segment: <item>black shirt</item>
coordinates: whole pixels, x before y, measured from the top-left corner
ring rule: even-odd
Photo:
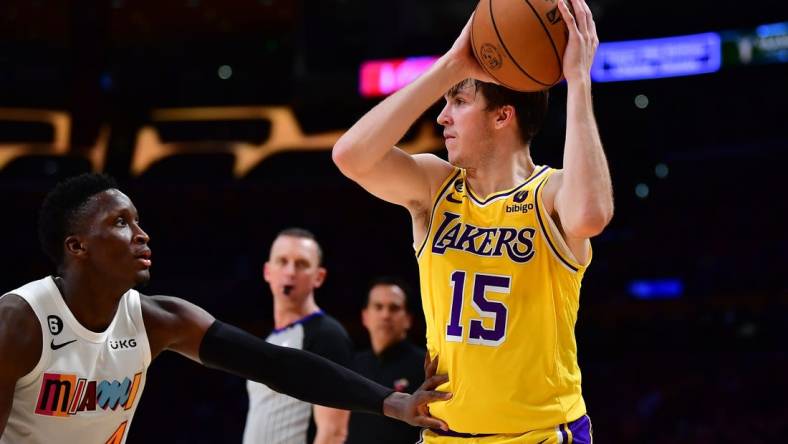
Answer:
[[[381,355],[377,356],[370,350],[357,353],[354,357],[353,370],[385,386],[401,392],[413,393],[424,381],[424,362],[425,350],[415,346],[407,341],[403,341],[384,350]],[[414,444],[419,438],[419,428],[387,417],[353,412],[350,419],[348,437],[345,444]]]

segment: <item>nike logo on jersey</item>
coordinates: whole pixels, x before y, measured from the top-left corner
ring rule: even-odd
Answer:
[[[54,341],[54,339],[53,338],[50,345],[52,350],[57,350],[66,346],[72,343],[76,342],[76,339],[59,344],[55,344]]]
[[[454,197],[454,193],[451,193],[447,195],[446,200],[447,200],[454,203],[462,203],[462,201],[457,199]]]

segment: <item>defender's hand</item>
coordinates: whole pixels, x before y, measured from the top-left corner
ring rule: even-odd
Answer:
[[[412,425],[421,427],[448,430],[447,423],[432,417],[429,412],[428,403],[451,399],[451,393],[433,391],[436,387],[448,381],[448,375],[435,375],[438,362],[437,356],[425,369],[426,376],[425,381],[412,395],[398,392],[393,393],[384,400],[384,406],[383,410],[385,415],[408,423]]]

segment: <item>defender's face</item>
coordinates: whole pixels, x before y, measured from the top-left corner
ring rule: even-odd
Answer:
[[[475,165],[477,160],[483,153],[490,143],[492,130],[490,119],[490,113],[485,110],[486,102],[481,93],[477,92],[474,86],[467,85],[462,87],[453,95],[448,94],[444,96],[446,103],[436,121],[444,127],[443,134],[449,162],[453,165],[464,168]]]
[[[377,285],[371,289],[367,305],[362,312],[362,322],[369,332],[371,337],[388,346],[404,339],[411,326],[411,318],[406,309],[406,297],[402,289],[395,285]]]
[[[137,210],[128,196],[116,189],[111,189],[98,194],[92,198],[83,211],[87,214],[82,222],[83,229],[74,237],[81,247],[83,264],[101,276],[105,276],[131,287],[149,282],[150,277],[151,251],[148,245],[150,239],[140,226]]]
[[[319,258],[318,247],[315,241],[311,239],[289,236],[280,236],[274,242],[271,248],[270,256],[264,267],[264,278],[269,285],[274,296],[295,301],[303,301],[317,288],[321,286],[327,271],[319,265]]]

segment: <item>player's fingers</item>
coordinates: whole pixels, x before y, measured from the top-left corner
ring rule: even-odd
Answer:
[[[423,405],[438,401],[442,401],[447,400],[452,398],[452,393],[448,392],[438,391],[423,391],[420,395],[419,401],[421,401],[419,405]]]
[[[465,30],[469,30],[471,28],[473,20],[475,15],[475,11],[474,11],[469,18],[465,25],[463,29]]]
[[[584,0],[583,4],[586,14],[585,13],[586,18],[587,28],[587,34],[589,38],[592,43],[596,38],[596,32],[595,25],[592,12],[586,1]]]
[[[572,3],[574,15],[575,16],[578,30],[582,36],[586,36],[588,33],[588,24],[587,22],[585,5],[583,0],[570,0]]]
[[[589,7],[589,31],[592,43],[593,43],[594,47],[598,47],[599,41],[596,26],[595,21]]]
[[[435,358],[430,361],[425,371],[425,379],[427,379],[435,375],[437,371],[439,359],[439,355],[436,355]]]
[[[424,369],[425,375],[426,375],[431,362],[429,351],[427,351],[425,352],[424,363]],[[427,377],[429,377],[430,376],[425,376]]]
[[[425,380],[420,389],[425,390],[431,390],[448,381],[448,375],[433,375]]]
[[[417,425],[421,427],[435,429],[440,429],[446,431],[449,429],[446,423],[436,418],[423,416],[415,417],[413,422]]]
[[[564,21],[566,22],[570,37],[578,34],[577,22],[575,18],[569,9],[567,2],[572,0],[559,0],[558,3],[560,12]]]

